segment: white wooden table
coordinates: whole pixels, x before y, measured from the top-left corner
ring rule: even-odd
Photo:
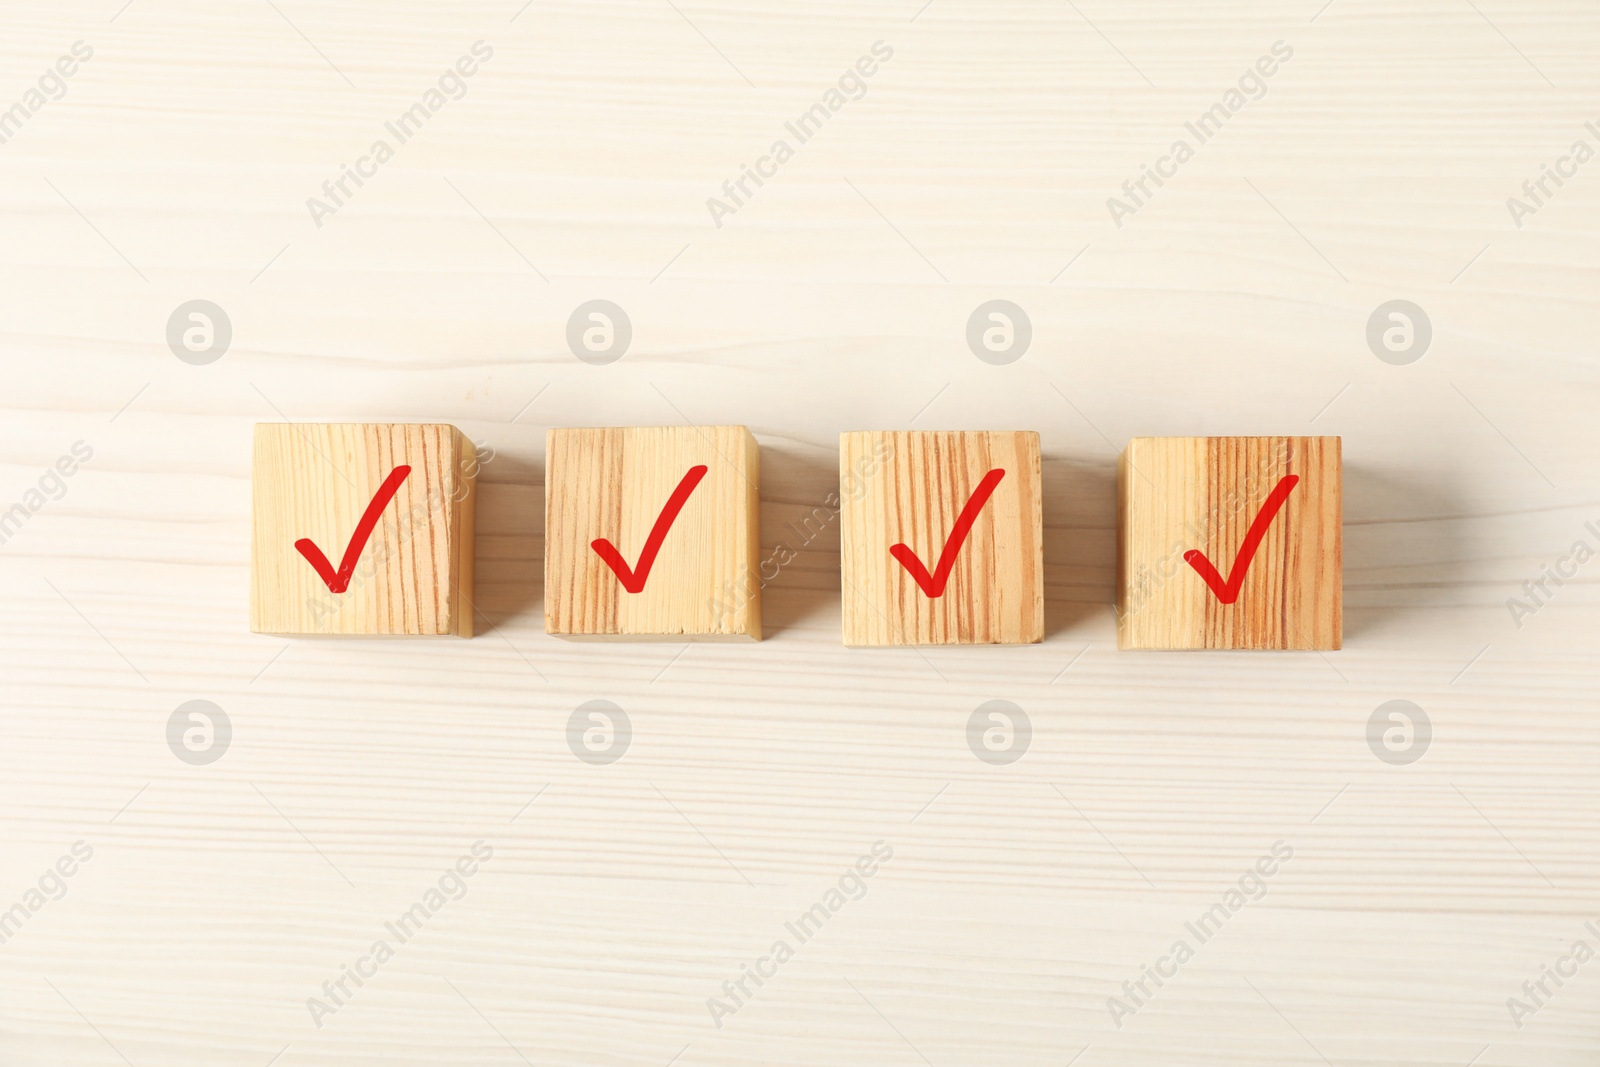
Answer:
[[[1599,526],[1600,161],[1579,166],[1517,226],[1506,204],[1600,120],[1600,11],[1578,0],[1216,3],[1025,0],[710,4],[697,0],[398,2],[13,0],[0,39],[0,112],[20,103],[0,152],[0,515],[22,506],[0,548],[0,910],[0,1058],[5,1065],[542,1064],[1525,1065],[1592,1064],[1600,1042],[1600,963],[1587,962],[1521,1019],[1506,1004],[1600,925],[1599,561],[1516,620],[1506,603]],[[1047,641],[1030,647],[865,652],[840,646],[837,528],[804,545],[764,594],[770,637],[757,645],[568,645],[542,633],[542,463],[546,426],[746,423],[762,441],[763,545],[774,547],[836,487],[837,433],[856,428],[1037,428],[1044,439]],[[1346,455],[1346,650],[1329,655],[1117,654],[1112,633],[1114,455],[1130,435],[1338,433]],[[471,641],[279,640],[246,632],[251,425],[282,421],[451,421],[497,453],[482,475],[477,600],[494,629]],[[624,307],[634,334],[622,360],[596,367],[568,350],[567,318],[593,298]],[[967,317],[992,298],[1024,307],[1034,338],[1020,361],[995,366],[967,348]],[[1433,324],[1424,358],[1393,366],[1368,349],[1368,316],[1391,299],[1415,301]],[[168,317],[195,298],[221,306],[233,330],[222,358],[194,366],[168,348]],[[625,709],[632,741],[615,763],[585,763],[568,748],[568,717],[591,699]],[[223,708],[233,733],[220,759],[192,766],[168,747],[168,717],[191,699]],[[1432,743],[1409,765],[1379,760],[1367,737],[1374,710],[1397,698],[1425,709]],[[967,721],[988,700],[1012,701],[1032,723],[1028,750],[1003,766],[974,756]],[[1281,40],[1293,53],[1203,144],[1188,130]],[[803,943],[788,930],[878,843],[892,856]],[[1294,853],[1202,943],[1188,930],[1279,842]],[[1106,203],[1183,138],[1192,156],[1117,225]],[[719,220],[707,204],[783,137],[794,151]],[[881,40],[893,52],[832,112],[827,91]],[[307,204],[345,165],[370,174],[317,221]],[[480,39],[493,54],[428,104],[430,88]],[[770,975],[729,1013],[707,1003],[757,964]],[[480,861],[429,909],[429,890],[479,841]],[[68,79],[40,78],[79,40],[94,52]],[[401,942],[386,927],[421,901],[431,914]],[[93,455],[60,481],[45,473],[79,441]],[[826,115],[803,144],[785,127],[820,102]],[[1147,964],[1177,974],[1133,996]],[[386,127],[422,102],[404,144]]]

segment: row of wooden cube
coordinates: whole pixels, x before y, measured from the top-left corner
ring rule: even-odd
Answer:
[[[1119,472],[1117,610],[1119,647],[1162,649],[1337,649],[1342,635],[1340,439],[1328,437],[1134,438],[1123,454]],[[255,439],[251,628],[277,634],[472,634],[475,449],[451,425],[258,425]],[[547,632],[565,637],[687,639],[761,636],[760,590],[787,561],[760,551],[757,441],[743,426],[550,429],[546,465],[545,612]],[[821,515],[840,526],[844,642],[856,646],[1038,642],[1044,634],[1041,465],[1038,433],[872,431],[841,434],[839,491]],[[325,551],[322,572],[308,561]]]

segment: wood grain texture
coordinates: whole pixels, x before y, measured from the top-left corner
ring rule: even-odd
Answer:
[[[0,553],[0,906],[18,902],[81,839],[94,854],[0,949],[0,1062],[7,1067],[855,1067],[1593,1067],[1600,1025],[1594,960],[1518,1029],[1505,1002],[1586,934],[1600,884],[1600,558],[1516,620],[1506,605],[1600,525],[1600,160],[1516,228],[1505,200],[1581,136],[1600,99],[1600,11],[1584,0],[1073,0],[739,0],[394,0],[10,0],[0,41],[0,103],[16,102],[80,38],[96,55],[0,152],[0,514],[30,507]],[[450,422],[493,451],[478,478],[477,637],[470,641],[287,640],[248,632],[252,432],[258,422]],[[1132,436],[1265,433],[1343,438],[1345,645],[1340,654],[1117,652],[1116,456]],[[761,526],[763,642],[565,642],[543,632],[547,427],[746,424],[762,441]],[[1045,640],[1033,645],[846,648],[840,644],[839,433],[976,427],[1038,429],[1043,462]],[[437,116],[320,228],[305,206],[481,37],[495,54]],[[1137,214],[1116,226],[1105,205],[1282,38],[1295,55]],[[719,229],[705,207],[881,38],[895,57]],[[1137,1014],[1116,1024],[1107,1007],[1282,838],[1295,855]],[[494,857],[319,1029],[306,1007],[482,838]],[[719,1029],[706,1007],[881,839],[895,856]],[[175,307],[201,296],[226,308],[234,346],[204,368],[176,360],[162,330]],[[600,296],[624,306],[635,329],[625,358],[600,368],[574,357],[565,334],[574,309]],[[1380,362],[1364,338],[1374,308],[1403,296],[1432,317],[1433,348],[1410,367]],[[214,700],[233,720],[232,747],[209,767],[181,762],[165,740],[169,716],[190,699]],[[1027,310],[1033,345],[1006,367],[975,359],[965,334],[973,309],[1001,297]],[[1380,761],[1367,739],[1374,711],[1400,698],[1431,716],[1432,744],[1409,766]],[[601,698],[627,711],[632,744],[609,766],[578,759],[567,733],[574,709]],[[986,701],[1010,700],[1032,720],[1031,746],[1008,766],[975,757],[968,722]],[[82,441],[76,474],[47,476]]]
[[[250,626],[253,632],[282,635],[472,636],[476,453],[471,441],[453,426],[441,424],[261,424],[255,427],[252,470],[252,545]],[[363,547],[348,588],[335,593],[295,546],[298,540],[309,539],[321,550],[332,569],[338,571],[358,524],[385,480],[400,464],[411,467]]]
[[[545,595],[545,632],[566,637],[696,638],[761,637],[759,557],[759,450],[754,436],[743,426],[550,429],[547,436]],[[629,592],[591,544],[597,538],[609,539],[631,570],[639,569],[642,552],[660,515],[688,471],[697,465],[707,468],[661,542],[642,592]]]
[[[1118,475],[1119,537],[1117,607],[1119,649],[1337,650],[1342,644],[1342,447],[1338,437],[1134,438],[1121,453]],[[1234,575],[1242,545],[1275,489],[1288,476],[1297,479],[1264,534],[1240,581]],[[1204,553],[1221,579],[1237,583],[1237,601],[1225,603],[1185,558],[1190,550]]]
[[[1031,431],[999,432],[856,431],[841,434],[839,454],[843,624],[844,644],[852,646],[1033,643],[1043,637],[1042,514],[1039,435]],[[891,546],[904,543],[930,573],[935,570],[958,518],[986,475],[995,469],[1005,472],[957,551],[941,596],[931,597],[890,553]]]

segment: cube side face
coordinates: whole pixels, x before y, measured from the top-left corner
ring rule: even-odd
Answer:
[[[1031,431],[981,432],[856,431],[840,435],[841,560],[844,644],[851,646],[1032,643],[1043,638],[1042,507],[1039,436]],[[931,597],[891,552],[892,545],[905,544],[936,581],[938,564],[957,520],[987,474],[995,469],[1005,471],[954,554],[942,594]]]
[[[452,586],[453,598],[452,609],[454,625],[451,631],[458,636],[468,638],[474,636],[477,609],[474,602],[475,590],[475,569],[478,454],[476,445],[463,432],[451,427],[456,459],[451,469],[457,474],[453,495],[455,504],[452,520],[453,544],[459,547],[452,553],[455,575]]]
[[[712,614],[724,625],[742,625],[745,634],[757,640],[762,638],[761,587],[761,530],[759,490],[760,476],[759,444],[747,428],[737,427],[743,439],[742,447],[745,470],[742,524],[734,546],[737,551],[739,539],[743,541],[744,550],[743,565],[747,593],[740,599],[743,606],[730,609],[743,612],[743,620],[729,619],[729,607],[717,607]]]
[[[1119,466],[1118,646],[1127,649],[1235,649],[1334,650],[1342,645],[1342,443],[1337,437],[1234,437],[1230,438],[1141,438],[1130,441]],[[1241,574],[1239,552],[1275,490],[1286,493]],[[1236,599],[1228,604],[1185,557],[1191,551],[1199,551],[1216,570],[1216,581],[1237,583]],[[1297,478],[1291,489],[1279,490],[1286,477]]]
[[[552,635],[575,637],[689,638],[760,637],[758,445],[746,427],[729,426],[550,429],[547,435],[545,585],[545,629]],[[631,593],[592,545],[596,539],[607,539],[630,569],[636,572],[656,521],[689,471],[698,465],[706,468],[661,540],[641,592]]]
[[[471,635],[471,574],[475,468],[470,441],[452,426],[440,424],[260,424],[255,428],[253,464],[251,627],[256,632],[290,635]],[[387,478],[400,464],[412,468],[383,508],[360,552],[347,588],[336,594],[295,546],[308,538],[337,572],[362,518]]]

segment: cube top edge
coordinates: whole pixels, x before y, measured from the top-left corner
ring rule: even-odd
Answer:
[[[735,430],[747,433],[751,432],[747,426],[742,424],[672,424],[668,425],[620,425],[551,427],[547,427],[547,438],[558,433],[575,433],[579,432],[645,430],[698,431],[725,430]]]
[[[1009,434],[1025,435],[1036,438],[1040,436],[1039,431],[1019,429],[988,429],[940,430],[876,429],[857,429],[859,430],[842,431],[839,436],[841,441],[851,436],[878,434],[900,434],[932,437],[937,436],[951,436]]]
[[[1342,435],[1274,434],[1236,434],[1232,435],[1181,435],[1137,436],[1129,439],[1129,446],[1142,443],[1184,441],[1271,440],[1297,440],[1342,441]]]
[[[454,424],[446,422],[405,422],[401,421],[381,422],[298,422],[281,421],[277,422],[256,422],[253,429],[257,432],[288,427],[304,429],[313,428],[336,428],[367,429],[399,427],[439,428],[460,431]]]

